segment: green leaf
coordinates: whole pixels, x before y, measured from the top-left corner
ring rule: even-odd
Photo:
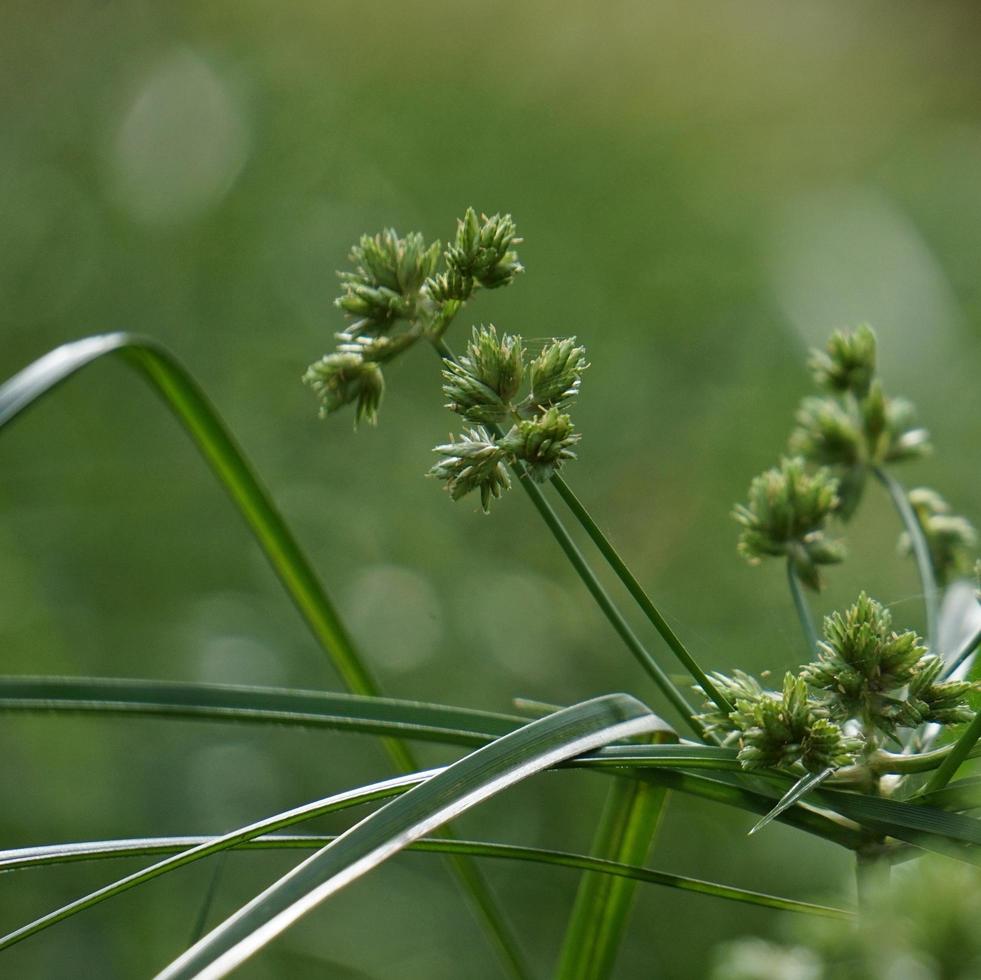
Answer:
[[[835,769],[830,767],[818,773],[808,773],[803,776],[784,794],[773,808],[750,829],[749,835],[754,834],[766,826],[787,809],[795,804],[834,773]]]
[[[381,808],[279,880],[183,954],[159,975],[162,980],[185,978],[216,978],[225,976],[326,899],[441,824],[515,784],[559,762],[608,743],[654,730],[659,723],[644,705],[625,695],[612,695],[589,701],[538,720],[468,755],[428,781]]]
[[[513,860],[564,867],[658,885],[773,909],[843,919],[853,916],[849,911],[770,895],[684,876],[568,852],[479,841],[423,838],[406,846],[408,851],[462,854],[471,856]],[[162,837],[152,838],[58,844],[0,852],[0,870],[26,869],[84,861],[181,853],[190,848],[206,846],[217,839],[206,837]],[[264,835],[232,845],[235,850],[303,850],[320,849],[338,839],[334,835]]]
[[[122,679],[34,677],[0,677],[0,711],[50,711],[89,712],[144,716],[180,717],[216,721],[263,723],[324,728],[472,746],[482,745],[525,724],[520,717],[404,700],[259,687]]]
[[[582,875],[561,952],[555,980],[603,980],[611,975],[619,948],[626,931],[634,890],[634,881],[593,873]],[[616,777],[610,789],[605,808],[594,838],[592,853],[598,857],[629,865],[641,864],[645,862],[663,815],[667,793],[665,789],[640,780]]]
[[[84,367],[106,356],[118,357],[151,385],[188,433],[247,524],[264,553],[315,638],[331,660],[349,690],[359,695],[379,695],[380,689],[349,636],[315,571],[251,466],[212,404],[193,378],[169,351],[151,340],[124,333],[112,333],[68,343],[46,354],[0,386],[0,429]],[[519,980],[531,977],[510,928],[474,866],[464,858],[453,858],[452,864],[511,975]],[[408,772],[418,768],[411,751],[400,742],[386,738],[384,746],[398,768]]]

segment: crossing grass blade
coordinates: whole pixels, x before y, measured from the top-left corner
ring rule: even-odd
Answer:
[[[749,836],[761,830],[787,809],[795,804],[834,773],[834,768],[827,768],[819,773],[808,773],[800,778],[780,799],[774,807],[750,829]]]
[[[176,855],[108,884],[29,923],[0,938],[0,951],[63,920],[164,874],[262,835],[325,814],[400,794],[425,781],[441,770],[431,770],[396,777],[341,793],[297,807],[218,837],[205,839]],[[0,872],[24,865],[19,862],[25,855],[24,851],[0,851]]]
[[[374,813],[284,876],[202,939],[158,975],[163,980],[186,980],[191,977],[212,980],[226,975],[332,895],[443,823],[515,784],[559,762],[617,740],[653,732],[660,724],[645,706],[627,695],[608,695],[569,708],[532,723],[472,753]]]
[[[0,430],[79,371],[104,357],[117,357],[147,381],[190,436],[244,520],[319,645],[325,651],[350,692],[370,697],[382,693],[366,663],[360,656],[317,575],[270,496],[215,408],[191,375],[167,349],[149,339],[125,333],[112,333],[65,344],[46,354],[0,386]],[[527,980],[531,975],[504,915],[475,866],[464,857],[451,858],[453,868],[508,972],[517,980]],[[398,769],[409,772],[419,768],[411,751],[400,741],[385,738],[384,747]]]
[[[850,918],[854,914],[847,910],[775,896],[685,876],[569,852],[480,841],[423,838],[408,845],[406,851],[463,854],[474,857],[514,860],[576,869],[596,874],[663,886],[772,909],[842,919]],[[27,870],[47,866],[108,859],[176,854],[212,843],[215,838],[188,836],[71,843],[19,849],[0,852],[0,870]],[[333,835],[264,835],[233,844],[232,850],[319,850],[338,839]]]
[[[260,723],[320,728],[472,746],[482,745],[525,724],[525,718],[476,710],[395,699],[263,687],[82,677],[0,677],[0,711],[93,713],[153,717],[175,717],[223,722]]]
[[[611,974],[621,942],[626,933],[635,885],[634,880],[587,872],[581,878],[560,955],[555,980],[603,980]],[[641,780],[615,776],[594,838],[592,855],[630,866],[645,863],[665,809],[667,790]]]

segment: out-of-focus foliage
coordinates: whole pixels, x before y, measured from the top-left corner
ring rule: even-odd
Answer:
[[[981,973],[981,938],[976,927],[981,908],[981,877],[976,867],[929,858],[895,869],[891,879],[876,884],[868,906],[853,928],[826,928],[824,923],[800,925],[794,932],[801,945],[783,946],[757,939],[742,940],[718,949],[711,980],[898,980],[972,980]]]
[[[576,406],[579,460],[569,478],[700,660],[723,669],[796,668],[799,637],[778,564],[751,572],[733,555],[729,505],[772,460],[807,378],[804,352],[836,326],[873,322],[890,387],[913,399],[938,451],[928,465],[910,460],[905,479],[941,487],[954,512],[976,515],[981,313],[981,34],[974,4],[786,5],[588,4],[362,3],[12,3],[5,4],[0,42],[0,371],[5,377],[59,341],[120,327],[154,335],[175,349],[199,376],[262,471],[391,694],[506,710],[514,694],[558,702],[625,688],[664,707],[593,608],[534,514],[516,498],[489,523],[468,500],[452,509],[424,476],[431,447],[447,437],[437,361],[421,345],[387,368],[386,425],[354,435],[347,419],[317,421],[298,376],[344,322],[332,303],[349,248],[365,228],[418,228],[432,242],[467,205],[514,214],[529,275],[481,296],[476,317],[527,340],[573,335],[590,351],[589,397]],[[194,452],[136,381],[107,363],[0,436],[0,643],[6,672],[128,675],[337,688],[330,672]],[[6,845],[129,834],[217,831],[387,772],[381,753],[355,737],[68,717],[6,718],[0,839]],[[477,980],[498,975],[443,869],[408,855],[272,948],[242,976],[458,977],[460,961]],[[149,957],[162,964],[187,941],[210,871],[200,868],[4,953],[11,976],[64,976],[93,961],[107,978],[137,976]],[[672,799],[653,865],[803,897],[827,895],[848,871],[845,860],[781,827],[745,842],[746,821],[716,806]],[[769,928],[760,913],[646,891],[619,968],[623,977],[702,977],[710,940]],[[587,848],[605,786],[582,790],[559,773],[473,815],[465,829],[491,839]],[[862,587],[907,611],[896,619],[921,630],[912,562],[887,561],[898,525],[878,487],[867,488],[843,564],[814,605],[821,613],[846,606]],[[572,873],[523,874],[496,865],[487,871],[502,895],[536,922],[523,936],[542,972],[551,965],[575,888]],[[11,928],[104,880],[99,869],[82,867],[0,879],[0,918]],[[287,866],[277,855],[230,857],[214,908],[224,914]],[[392,927],[379,936],[362,914],[385,903]]]

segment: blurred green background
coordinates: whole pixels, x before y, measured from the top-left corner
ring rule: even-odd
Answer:
[[[480,296],[465,315],[534,337],[577,334],[593,361],[574,415],[584,440],[567,476],[704,666],[784,669],[803,657],[781,567],[748,568],[736,555],[731,506],[783,448],[797,400],[810,390],[804,354],[834,327],[869,320],[879,332],[887,388],[910,395],[935,438],[936,457],[899,473],[910,485],[927,480],[976,521],[981,404],[981,14],[974,3],[563,3],[149,2],[6,0],[0,49],[0,373],[5,377],[61,341],[118,328],[153,335],[174,349],[212,396],[284,509],[390,694],[505,711],[514,695],[565,703],[622,688],[668,711],[594,607],[522,495],[511,493],[485,518],[470,499],[455,506],[423,473],[454,420],[441,406],[436,358],[421,347],[392,366],[380,427],[353,433],[349,415],[321,423],[301,371],[333,345],[337,270],[358,234],[390,225],[446,240],[466,205],[515,214],[527,273],[513,288]],[[4,672],[160,677],[339,689],[336,679],[194,449],[139,380],[109,362],[90,369],[0,437],[0,642]],[[217,832],[389,772],[378,746],[366,737],[119,719],[5,716],[1,729],[0,846],[149,834]],[[412,854],[396,860],[309,917],[242,971],[243,978],[495,978],[497,965],[438,858]],[[212,870],[202,865],[141,888],[3,954],[9,977],[147,977],[185,946]],[[829,898],[850,886],[846,856],[777,825],[747,840],[748,818],[718,806],[673,798],[652,866],[807,898]],[[621,978],[699,978],[714,943],[748,931],[773,935],[779,915],[646,887],[618,967]],[[604,794],[603,777],[564,773],[541,778],[463,820],[465,833],[490,839],[585,850]],[[868,587],[906,625],[922,625],[913,566],[895,557],[897,521],[876,488],[848,533],[852,553],[815,605],[826,612]],[[576,885],[575,873],[496,864],[486,867],[543,976],[553,962]],[[0,877],[0,931],[11,929],[123,871],[122,863]],[[213,915],[226,915],[296,858],[238,854],[227,861]],[[423,746],[427,763],[453,755]]]

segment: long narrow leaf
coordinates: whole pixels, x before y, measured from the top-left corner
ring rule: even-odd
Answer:
[[[441,770],[431,770],[396,777],[309,803],[238,829],[220,837],[210,838],[188,850],[111,883],[29,923],[0,938],[0,951],[84,910],[159,876],[267,833],[328,813],[400,794],[425,781]],[[16,852],[0,852],[0,871],[20,865],[8,863]]]
[[[51,677],[0,677],[0,711],[46,711],[89,712],[145,716],[166,716],[219,721],[282,724],[325,728],[473,746],[482,745],[523,725],[525,718],[455,707],[393,699],[261,687],[118,679]]]
[[[0,387],[0,429],[84,367],[106,356],[118,356],[152,386],[188,433],[248,525],[264,553],[320,646],[325,650],[349,690],[359,695],[375,696],[381,692],[365,662],[361,659],[315,571],[238,445],[201,388],[170,352],[152,340],[123,333],[112,333],[65,344],[31,364]],[[455,871],[512,977],[525,980],[531,975],[508,924],[475,866],[465,858],[450,858]],[[410,750],[400,741],[385,739],[386,751],[403,772],[419,768]]]
[[[381,808],[279,880],[196,944],[160,974],[160,978],[220,978],[230,972],[331,895],[447,821],[518,782],[557,763],[614,741],[654,731],[659,724],[647,708],[627,695],[610,695],[574,706],[537,721],[474,752],[421,785]]]
[[[761,830],[787,809],[795,804],[834,773],[834,768],[827,768],[819,773],[808,773],[803,776],[784,794],[773,808],[750,829],[749,836]]]
[[[408,845],[407,851],[464,854],[471,856],[515,860],[572,868],[605,876],[614,876],[774,909],[844,919],[852,917],[850,911],[775,896],[684,876],[568,852],[479,841],[423,838]],[[164,837],[62,844],[12,850],[0,852],[0,870],[27,869],[51,865],[105,859],[174,854],[211,844],[216,839],[204,837]],[[333,835],[264,835],[234,844],[234,850],[303,850],[320,849],[338,839]]]
[[[602,980],[610,976],[627,924],[634,891],[634,881],[595,873],[582,875],[561,952],[555,980]],[[664,812],[667,790],[641,780],[614,777],[591,851],[594,856],[627,865],[644,864]]]

